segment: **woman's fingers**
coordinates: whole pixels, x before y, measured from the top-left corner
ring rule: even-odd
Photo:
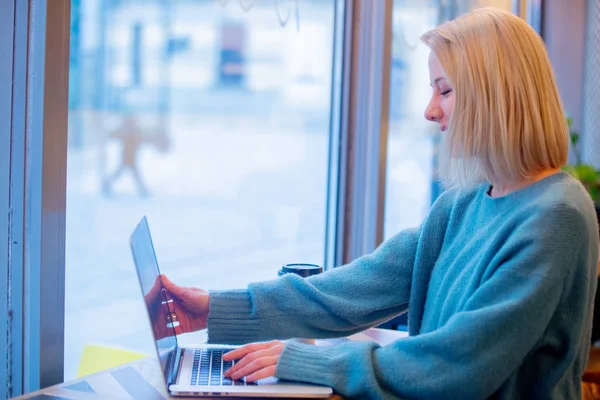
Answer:
[[[222,357],[224,361],[230,361],[240,359],[244,357],[248,354],[261,350],[267,349],[281,342],[277,341],[269,341],[271,342],[254,343],[248,344],[226,353]]]
[[[238,349],[243,356],[238,357],[234,357],[231,359],[237,359],[242,358],[235,365],[225,372],[226,377],[230,376],[234,379],[238,379],[269,365],[269,362],[272,362],[274,356],[274,364],[276,364],[284,346],[282,342],[278,341],[271,341],[273,342],[251,344]],[[231,355],[234,351],[226,354]],[[248,349],[252,350],[248,353]],[[226,362],[225,356],[223,358]]]
[[[192,331],[187,308],[182,302],[181,299],[184,289],[175,285],[163,275],[161,275],[162,281],[165,286],[165,291],[164,295],[166,299],[166,303],[163,303],[164,307],[163,308],[165,315],[165,322],[169,325],[168,329],[170,333],[172,328],[174,329],[176,334],[180,334]],[[168,314],[172,312],[172,313],[176,314],[170,318]],[[170,322],[174,322],[171,326]],[[169,336],[173,336],[171,332]]]
[[[181,304],[177,299],[174,299],[169,305],[172,312],[176,315],[176,319],[173,324],[174,329],[176,334],[181,334],[193,331],[188,313],[186,307]]]
[[[185,297],[185,293],[186,289],[182,287],[178,286],[167,278],[165,274],[160,276],[162,283],[163,287],[171,294],[176,297],[180,298]]]
[[[274,376],[275,374],[276,366],[276,362],[275,365],[272,365],[262,369],[247,376],[246,379],[247,382],[254,382],[258,380]]]
[[[207,291],[197,288],[191,288],[178,286],[171,281],[164,275],[160,275],[160,280],[164,289],[163,297],[166,297],[171,309],[177,308],[177,316],[181,329],[185,332],[191,332],[206,328],[206,319],[208,314],[210,297]]]
[[[232,374],[231,373],[231,377],[234,381],[240,379],[246,376],[249,377],[254,374],[257,376],[262,376],[263,375],[258,373],[269,367],[273,367],[273,373],[279,357],[280,356],[276,355],[271,356],[264,356],[257,359],[249,363]],[[262,377],[273,376],[271,375],[267,375]]]

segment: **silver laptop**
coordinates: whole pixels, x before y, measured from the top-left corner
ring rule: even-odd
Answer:
[[[224,377],[223,373],[236,362],[226,362],[222,360],[222,354],[236,347],[230,346],[200,345],[189,347],[179,347],[173,321],[169,320],[170,310],[166,312],[162,321],[152,321],[153,311],[147,303],[147,314],[152,327],[157,326],[153,323],[165,324],[166,337],[158,337],[154,329],[152,329],[160,362],[168,392],[175,396],[190,396],[275,397],[326,398],[332,394],[332,388],[316,385],[284,381],[272,377],[253,383],[242,380],[233,381]],[[142,293],[145,298],[157,281],[160,272],[146,217],[143,217],[131,236],[130,243]],[[162,303],[170,307],[161,284],[160,294]]]

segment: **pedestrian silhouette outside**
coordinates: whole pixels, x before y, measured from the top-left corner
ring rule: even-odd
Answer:
[[[135,182],[139,195],[143,197],[149,196],[149,191],[139,167],[139,156],[141,148],[145,143],[153,145],[157,149],[162,152],[166,152],[168,148],[168,141],[166,133],[162,129],[156,132],[152,132],[148,129],[143,128],[135,115],[129,114],[125,116],[121,125],[109,135],[110,138],[119,140],[121,144],[120,163],[116,170],[105,179],[103,183],[103,194],[108,195],[113,195],[113,186],[126,170],[130,171]]]

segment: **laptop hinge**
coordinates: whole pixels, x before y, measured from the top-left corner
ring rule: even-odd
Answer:
[[[177,383],[177,379],[181,365],[183,361],[183,357],[185,349],[181,348],[177,345],[173,353],[175,357],[172,357],[172,363],[169,369],[171,372],[167,379],[167,385],[175,384]]]

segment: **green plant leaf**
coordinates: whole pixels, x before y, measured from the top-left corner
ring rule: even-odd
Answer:
[[[600,194],[600,170],[596,170],[595,166],[581,163],[581,156],[578,150],[578,144],[580,141],[580,136],[578,132],[571,131],[573,120],[571,117],[567,117],[567,122],[569,129],[569,135],[571,143],[571,150],[573,153],[575,164],[568,164],[562,167],[562,169],[572,175],[574,178],[579,180],[586,189],[594,202],[598,201]]]
[[[571,139],[571,142],[573,146],[576,146],[579,141],[580,136],[579,135],[578,133],[574,132],[573,131],[570,135]]]
[[[598,179],[598,172],[593,166],[586,164],[581,164],[576,167],[577,173],[581,181],[588,183],[597,183]]]
[[[562,170],[567,172],[574,177],[574,178],[579,180],[579,175],[577,169],[577,168],[573,165],[568,164],[564,166],[563,165]]]
[[[596,202],[598,198],[598,192],[599,194],[598,188],[597,186],[593,186],[588,188],[588,192],[593,201]]]

